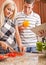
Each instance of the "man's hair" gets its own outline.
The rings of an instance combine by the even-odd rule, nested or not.
[[[31,4],[35,2],[35,0],[24,0],[24,2],[27,2],[25,3]]]

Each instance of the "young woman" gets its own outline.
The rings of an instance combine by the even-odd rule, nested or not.
[[[20,48],[20,45],[22,49],[23,47],[22,43],[21,45],[21,40],[19,35],[18,28],[14,22],[14,18],[16,17],[17,9],[16,4],[11,0],[6,0],[3,4],[0,10],[0,53],[6,53],[10,51],[13,52],[15,47],[16,39],[19,46]]]

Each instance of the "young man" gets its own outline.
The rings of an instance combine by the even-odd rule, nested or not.
[[[19,28],[20,34],[22,40],[22,44],[26,47],[26,51],[29,52],[37,52],[36,48],[37,36],[36,37],[35,33],[32,32],[31,29],[32,28],[41,24],[40,16],[34,12],[33,13],[33,8],[35,0],[24,0],[23,11],[17,14],[19,15],[16,16],[16,20],[15,18],[17,24]],[[24,27],[23,24],[24,21],[28,21],[29,22],[29,26],[28,27]]]

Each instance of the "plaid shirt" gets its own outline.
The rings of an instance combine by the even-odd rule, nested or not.
[[[4,24],[1,29],[1,33],[3,33],[3,36],[0,36],[0,40],[4,41],[12,47],[14,48],[15,44],[16,41],[14,35],[15,37],[15,25],[13,21],[9,19],[6,18],[4,22]]]

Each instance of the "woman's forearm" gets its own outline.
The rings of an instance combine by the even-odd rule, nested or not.
[[[17,42],[18,45],[22,44],[19,32],[18,27],[19,26],[15,26],[15,29],[16,31],[15,35]]]

